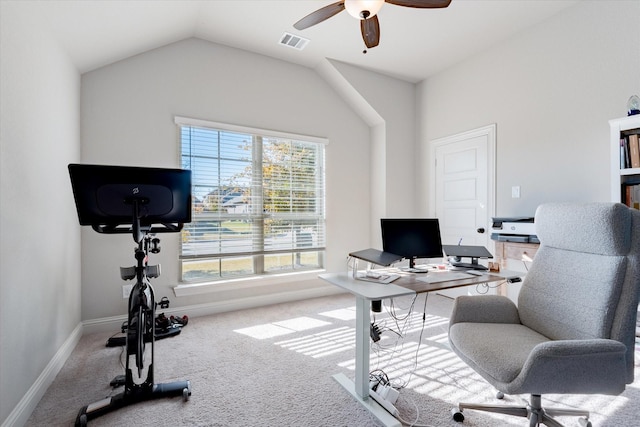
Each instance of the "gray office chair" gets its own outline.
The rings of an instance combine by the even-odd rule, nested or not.
[[[589,411],[541,407],[541,394],[620,394],[633,381],[635,330],[640,287],[640,212],[615,203],[554,203],[539,206],[535,217],[536,231],[541,243],[534,260],[522,284],[517,306],[506,297],[494,295],[458,297],[455,303],[449,327],[449,343],[459,357],[499,391],[508,394],[530,394],[529,407],[515,407],[461,403],[452,413],[456,421],[464,421],[463,409],[483,410],[529,418],[529,427],[544,424],[551,427],[563,427],[552,416],[579,416],[582,426],[590,426]]]

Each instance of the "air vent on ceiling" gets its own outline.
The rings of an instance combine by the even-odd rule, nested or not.
[[[279,42],[282,45],[290,47],[298,50],[302,50],[308,44],[309,40],[296,35],[290,34],[292,33],[285,32],[281,38]]]

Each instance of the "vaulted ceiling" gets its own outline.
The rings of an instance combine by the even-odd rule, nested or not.
[[[415,9],[385,3],[378,14],[380,25],[380,45],[363,53],[365,49],[360,32],[360,23],[345,11],[302,31],[294,29],[293,24],[316,9],[330,4],[334,0],[233,0],[183,1],[161,0],[155,1],[52,0],[48,1],[20,1],[19,7],[29,8],[35,25],[41,25],[61,44],[79,70],[83,73],[142,52],[190,37],[195,37],[314,68],[324,57],[337,60],[413,82],[418,82],[496,44],[516,36],[520,32],[543,21],[582,0],[455,0],[445,9]],[[306,47],[300,51],[279,43],[285,32],[308,39]]]

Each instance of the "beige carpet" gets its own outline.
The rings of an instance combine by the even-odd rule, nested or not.
[[[355,306],[353,297],[347,294],[191,319],[180,335],[156,342],[155,382],[167,382],[186,379],[191,380],[193,395],[187,403],[181,397],[160,399],[132,405],[93,420],[88,424],[97,426],[378,426],[377,421],[330,377],[341,372],[353,378]],[[382,369],[401,390],[397,406],[403,419],[433,426],[527,426],[526,419],[468,411],[463,425],[451,420],[450,410],[458,401],[495,402],[494,391],[447,348],[447,318],[451,309],[451,300],[432,294],[428,301],[424,332],[422,317],[424,298],[420,296],[411,315],[406,315],[412,299],[396,299],[393,309],[398,320],[391,318],[386,310],[375,319],[383,330],[381,342],[372,346],[371,369]],[[115,376],[123,373],[120,348],[108,348],[104,345],[111,334],[97,333],[85,335],[27,422],[27,426],[71,426],[82,406],[120,392],[122,388],[112,389],[108,384]],[[557,406],[582,407],[592,411],[593,427],[635,426],[640,408],[640,378],[620,396],[545,396],[542,403]],[[524,396],[506,396],[504,404],[521,402]],[[570,426],[578,426],[576,419],[560,418]],[[392,329],[403,333],[400,338]]]

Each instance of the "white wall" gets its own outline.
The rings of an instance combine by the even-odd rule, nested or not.
[[[631,95],[640,93],[640,1],[584,1],[480,55],[469,59],[421,83],[418,88],[419,138],[422,158],[427,159],[429,141],[497,122],[497,216],[533,215],[538,204],[549,201],[578,200],[609,200],[609,119],[626,115],[626,102]],[[521,186],[521,199],[511,199],[511,188],[514,184]],[[421,201],[422,212],[428,212],[426,198]],[[427,187],[427,174],[419,179]]]
[[[366,207],[370,206],[369,183],[369,128],[317,73],[307,68],[196,39],[190,39],[145,53],[82,75],[82,163],[168,167],[179,167],[178,134],[172,119],[175,115],[328,138],[326,165],[327,189],[327,270],[344,272],[347,252],[370,246],[369,223]],[[122,296],[119,266],[133,265],[133,239],[127,235],[100,235],[87,228],[82,233],[83,261],[82,317],[86,320],[126,314],[126,303]],[[153,282],[157,298],[167,295],[172,302],[171,308],[241,298],[329,285],[317,279],[268,287],[239,288],[228,291],[195,296],[174,297],[172,288],[178,284],[178,235],[161,234],[162,252],[150,261],[162,264],[162,276]]]
[[[420,191],[415,179],[415,172],[417,164],[414,154],[416,149],[416,85],[390,77],[368,71],[351,65],[333,61],[336,68],[362,97],[379,115],[381,122],[372,127],[371,163],[370,167],[371,209],[371,230],[374,247],[381,247],[380,217],[409,217],[417,214],[415,194]]]
[[[316,69],[330,83],[363,119],[370,127],[369,168],[369,187],[371,195],[369,210],[371,241],[370,246],[381,248],[380,218],[391,217],[413,216],[417,214],[415,194],[418,190],[415,180],[415,168],[417,164],[414,154],[416,149],[416,88],[414,84],[366,70],[332,59]]]
[[[4,2],[0,3],[1,102],[0,107],[0,249],[0,423],[22,424],[40,398],[39,391],[43,392],[64,362],[75,343],[70,337],[80,338],[80,233],[67,170],[67,163],[79,160],[80,76],[67,57],[28,12],[33,5],[22,5],[19,9],[14,2]],[[14,410],[22,398],[21,410]],[[30,388],[37,381],[41,388]]]

